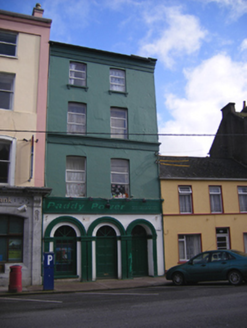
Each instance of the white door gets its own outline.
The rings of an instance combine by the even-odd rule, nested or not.
[[[223,249],[230,249],[229,234],[229,229],[227,228],[218,228],[216,229],[217,243],[217,248],[218,250]]]

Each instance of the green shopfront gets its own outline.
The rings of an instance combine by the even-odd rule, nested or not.
[[[134,277],[164,275],[163,239],[162,228],[161,200],[135,199],[127,199],[75,198],[46,197],[43,203],[43,251],[55,253],[55,278],[73,278],[83,281],[94,281],[98,279],[130,279]]]

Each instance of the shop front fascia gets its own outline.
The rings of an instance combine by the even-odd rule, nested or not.
[[[51,189],[46,188],[26,187],[12,187],[2,186],[0,189],[0,272],[0,286],[8,286],[10,265],[18,265],[22,266],[22,282],[23,286],[28,285],[37,285],[41,284],[41,242],[42,220],[42,201],[43,197],[51,192]]]
[[[161,208],[162,204],[162,200],[158,199],[154,200],[142,199],[126,199],[76,198],[66,198],[48,197],[44,199],[43,206],[44,224],[43,228],[44,238],[44,252],[55,251],[55,230],[62,226],[71,226],[76,232],[75,241],[77,245],[76,251],[77,255],[77,268],[72,276],[64,274],[62,278],[76,278],[82,281],[93,281],[97,279],[97,267],[96,263],[97,253],[96,247],[97,235],[97,229],[104,226],[113,227],[116,233],[117,255],[117,268],[116,279],[129,279],[133,278],[132,257],[133,249],[132,242],[133,238],[132,231],[137,226],[142,226],[146,233],[148,268],[148,275],[152,276],[163,275],[163,265],[158,263],[159,259],[163,257],[162,222]],[[55,279],[60,277],[55,274]]]

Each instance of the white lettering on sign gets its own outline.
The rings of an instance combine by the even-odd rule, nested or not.
[[[49,266],[53,259],[53,257],[50,253],[47,257],[47,265]]]

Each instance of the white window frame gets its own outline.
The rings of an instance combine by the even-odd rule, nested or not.
[[[15,75],[15,74],[10,73],[0,72],[0,109],[8,110],[12,110],[13,108],[14,91]],[[8,107],[6,106],[4,107],[1,102],[1,94],[5,95],[5,96],[9,97],[8,100],[9,105]],[[11,89],[4,89],[2,86],[1,88],[1,83],[3,83],[6,82],[11,84]]]
[[[69,84],[72,85],[80,87],[86,87],[87,68],[87,65],[83,63],[79,62],[72,61],[70,62],[69,71]],[[81,70],[80,67],[77,66],[81,66]],[[75,76],[76,75],[78,76]]]
[[[179,197],[179,201],[180,213],[183,214],[191,214],[192,212],[192,190],[191,186],[185,186],[181,185],[183,186],[178,186]]]
[[[17,139],[6,136],[0,136],[0,144],[2,143],[10,145],[9,156],[8,164],[9,162],[8,173],[7,182],[5,183],[0,183],[1,186],[5,185],[14,186],[15,184],[15,172],[16,154],[16,140]]]
[[[68,106],[67,121],[67,132],[70,134],[81,134],[85,135],[86,131],[86,104],[81,103],[69,102]]]
[[[216,228],[216,234],[217,244],[217,248],[218,250],[225,249],[230,249],[230,243],[229,232],[229,228]],[[225,243],[225,247],[223,246]]]
[[[201,252],[201,234],[181,234],[178,236],[179,250],[179,261],[183,262],[189,260],[196,255]],[[193,243],[193,245],[190,244]],[[193,241],[191,240],[194,239]],[[193,250],[192,248],[193,246]]]
[[[125,198],[129,197],[129,161],[125,159],[119,159],[113,158],[115,159],[111,159],[111,187],[112,197],[115,198]]]
[[[18,34],[16,33],[11,32],[3,30],[0,30],[0,56],[15,57],[16,57],[17,49],[17,38]],[[14,54],[10,54],[2,52],[4,46],[10,47],[14,48]],[[15,37],[15,42],[10,42],[12,41],[5,40],[4,35],[16,36]]]
[[[111,114],[110,112],[111,118],[110,122],[111,128],[111,138],[127,139],[127,109],[115,108],[112,107],[111,110]]]
[[[111,91],[120,92],[126,92],[126,74],[125,70],[120,69],[110,68],[110,77],[109,75],[110,81],[110,89]]]
[[[241,213],[246,213],[247,211],[247,186],[239,186],[238,188],[239,204],[239,208]]]
[[[221,213],[223,212],[222,205],[222,194],[221,187],[219,186],[209,186],[210,202],[211,213]]]
[[[67,156],[66,159],[66,172],[65,176],[66,182],[66,197],[85,197],[86,195],[86,159],[85,157],[75,156]],[[81,161],[81,163],[83,167],[83,169],[75,168],[71,168],[69,164],[70,159],[72,161]],[[82,176],[80,180],[73,179],[73,174],[78,176]],[[73,192],[73,190],[75,191],[77,192]],[[81,190],[82,192],[79,191]]]

